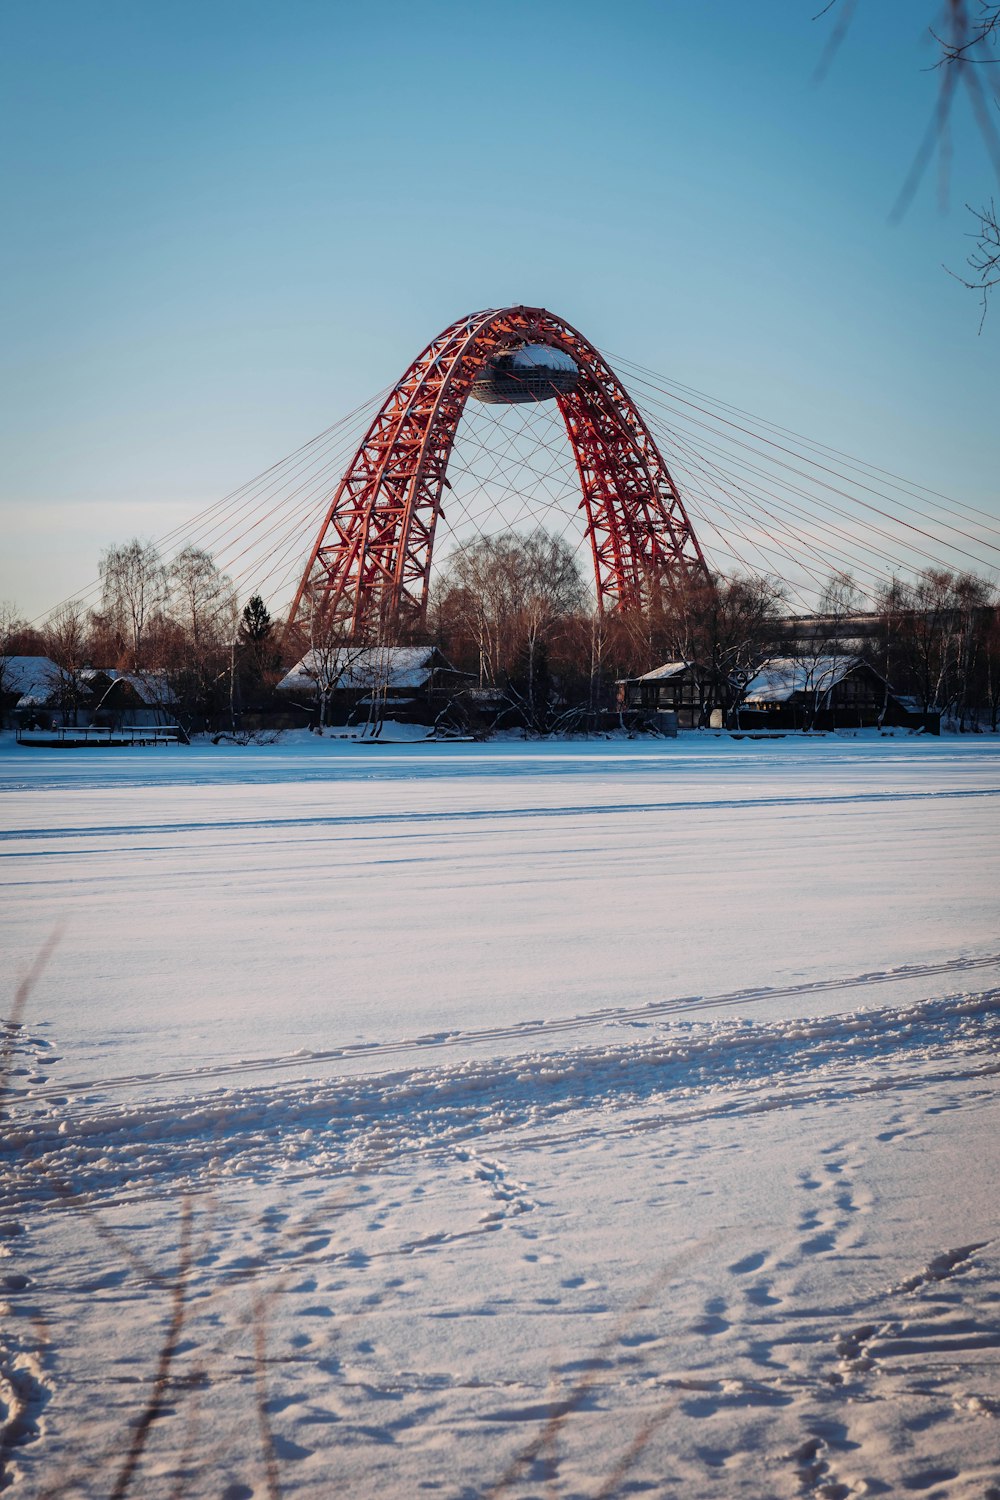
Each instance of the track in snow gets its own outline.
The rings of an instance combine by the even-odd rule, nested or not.
[[[57,1085],[14,1091],[32,1099],[47,1100],[94,1089],[102,1094],[143,1084],[158,1084],[232,1077],[253,1073],[302,1068],[318,1063],[361,1060],[425,1051],[580,1032],[596,1025],[644,1022],[656,1017],[672,1016],[752,1004],[777,999],[831,992],[1000,967],[1000,953],[974,957],[960,956],[935,964],[919,964],[779,987],[750,987],[717,995],[677,997],[630,1007],[609,1007],[566,1018],[520,1022],[505,1026],[449,1031],[378,1043],[359,1043],[336,1048],[246,1059],[194,1068],[130,1074],[96,1080],[66,1080]]]
[[[97,824],[71,828],[12,828],[0,832],[0,843],[23,839],[64,841],[112,836],[161,835],[230,831],[360,827],[368,832],[375,828],[429,824],[594,817],[698,811],[842,806],[853,807],[1000,796],[1000,788],[938,788],[926,791],[891,791],[724,798],[678,799],[621,803],[509,807],[331,815],[311,814],[305,816],[234,819],[214,819],[170,823],[110,825]],[[38,857],[42,852],[31,848],[24,856]],[[6,852],[2,857],[19,857]]]
[[[50,1198],[60,1182],[72,1182],[75,1199],[195,1186],[221,1171],[228,1177],[302,1171],[324,1175],[371,1168],[516,1133],[523,1147],[589,1135],[607,1137],[735,1114],[746,1115],[961,1080],[990,1079],[1000,1070],[1000,988],[892,1008],[756,1023],[733,1019],[671,1025],[650,1039],[504,1057],[459,1058],[442,1065],[208,1092],[188,1099],[115,1103],[61,1096],[41,1110],[42,1099],[17,1101],[8,1130],[8,1202]]]

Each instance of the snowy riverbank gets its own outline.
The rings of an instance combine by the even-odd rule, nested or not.
[[[23,970],[57,924],[63,935],[32,995],[16,1052],[14,1119],[5,1167],[6,1403],[19,1417],[15,1491],[104,1495],[152,1386],[190,1207],[182,1334],[133,1493],[247,1496],[280,1492],[485,1495],[507,1474],[510,1494],[854,1495],[983,1496],[996,1481],[998,1301],[999,747],[990,739],[719,740],[358,747],[301,735],[280,744],[74,754],[0,747],[0,835],[10,975]]]

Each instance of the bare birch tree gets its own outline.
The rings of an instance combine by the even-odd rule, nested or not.
[[[239,615],[237,597],[230,578],[218,569],[209,553],[188,545],[172,561],[167,572],[169,617],[176,628],[173,651],[173,675],[187,712],[212,716],[227,708],[232,718],[237,636]]]
[[[106,549],[99,560],[99,572],[102,588],[101,611],[110,630],[114,633],[127,665],[134,670],[142,665],[149,625],[162,609],[166,593],[166,574],[158,551],[152,543],[134,539],[128,543]]]
[[[13,648],[15,633],[20,624],[15,604],[10,601],[1,601],[0,606],[0,700],[5,690],[5,680],[8,674],[10,660],[16,654]]]
[[[372,649],[352,640],[344,623],[323,609],[321,598],[309,594],[308,629],[309,648],[301,663],[303,674],[314,683],[320,726],[330,723],[330,707],[333,695],[340,683],[350,681],[353,673]]]
[[[544,658],[562,624],[586,605],[586,593],[574,554],[562,539],[539,528],[526,535],[510,532],[497,537],[482,537],[456,554],[447,567],[442,582],[442,610],[471,634],[478,650],[480,686],[508,687],[520,683],[531,713],[540,707]]]
[[[86,619],[83,611],[77,603],[70,601],[61,605],[46,622],[45,639],[47,654],[56,665],[56,675],[52,685],[65,721],[76,724],[83,690],[83,682],[80,675],[87,662],[88,646]]]

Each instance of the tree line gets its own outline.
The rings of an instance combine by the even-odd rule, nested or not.
[[[773,576],[747,573],[660,590],[646,611],[603,616],[594,610],[580,571],[567,544],[543,532],[479,540],[458,554],[446,568],[433,600],[431,622],[442,650],[455,665],[476,673],[481,685],[504,689],[522,704],[532,726],[543,730],[563,708],[595,714],[612,703],[617,679],[638,676],[667,661],[696,662],[702,670],[713,705],[728,713],[738,707],[763,660],[778,654],[813,656],[850,652],[866,657],[897,693],[912,697],[921,710],[940,709],[945,720],[961,730],[1000,727],[1000,597],[994,584],[976,574],[928,568],[912,579],[890,577],[865,596],[849,574],[833,574],[823,589],[810,635],[795,628],[785,586]]]
[[[169,686],[173,707],[186,724],[226,725],[246,706],[260,706],[268,701],[281,666],[275,627],[267,608],[257,595],[241,609],[235,588],[207,551],[189,545],[167,562],[152,543],[137,539],[107,549],[99,558],[100,600],[91,609],[73,600],[61,604],[38,629],[19,620],[9,605],[0,621],[0,658],[16,655],[46,655],[58,666],[60,707],[69,712],[86,696],[86,669],[101,668],[145,678],[161,674]]]
[[[467,673],[478,690],[536,732],[597,723],[615,704],[615,683],[671,660],[698,663],[714,707],[735,710],[762,661],[775,654],[817,655],[852,649],[865,656],[898,693],[910,695],[923,710],[938,708],[958,729],[999,728],[1000,714],[1000,602],[995,585],[977,575],[930,568],[911,579],[890,578],[866,599],[848,574],[831,576],[807,636],[790,631],[788,596],[781,581],[763,574],[742,574],[660,590],[646,610],[605,615],[596,610],[575,553],[562,538],[540,529],[481,538],[455,551],[441,568],[431,595],[424,640],[436,644],[454,668]],[[344,660],[357,648],[317,611],[298,634],[283,640],[263,600],[255,595],[241,609],[234,586],[207,552],[189,546],[166,562],[151,543],[135,540],[107,550],[100,559],[101,598],[93,609],[67,602],[38,630],[8,615],[0,623],[0,654],[45,654],[57,663],[68,699],[86,666],[165,675],[184,722],[224,728],[243,713],[281,708],[275,689],[280,676],[307,650],[328,667],[324,705]]]

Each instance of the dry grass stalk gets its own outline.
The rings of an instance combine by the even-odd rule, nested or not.
[[[191,1250],[193,1217],[192,1203],[188,1196],[182,1201],[177,1273],[173,1283],[171,1315],[166,1335],[160,1350],[152,1389],[148,1402],[136,1423],[131,1445],[110,1494],[110,1500],[124,1500],[141,1459],[152,1425],[162,1412],[170,1382],[171,1370],[185,1322],[187,1282],[192,1262]]]
[[[702,1243],[674,1259],[654,1277],[626,1309],[591,1355],[588,1367],[560,1401],[552,1403],[552,1413],[538,1434],[516,1454],[498,1481],[485,1494],[485,1500],[494,1500],[508,1491],[529,1465],[545,1454],[556,1455],[558,1438],[572,1415],[578,1411],[598,1379],[606,1359],[634,1324],[637,1318],[666,1287],[673,1276],[706,1247]],[[645,1427],[612,1472],[617,1475],[616,1486],[632,1466],[648,1443],[658,1422],[654,1422],[647,1433]],[[606,1482],[599,1495],[610,1495]]]
[[[256,1413],[263,1454],[268,1500],[280,1500],[280,1482],[277,1455],[267,1405],[266,1371],[267,1367],[266,1334],[266,1299],[258,1293],[252,1303]]]
[[[196,1391],[208,1375],[207,1369],[178,1386],[172,1373],[188,1314],[188,1287],[195,1256],[193,1199],[189,1194],[183,1197],[176,1272],[168,1281],[131,1247],[71,1185],[44,1172],[55,1194],[83,1215],[99,1237],[151,1286],[169,1286],[171,1306],[169,1323],[159,1350],[150,1396],[134,1424],[130,1445],[110,1493],[110,1500],[125,1500],[133,1487],[154,1423],[163,1413],[173,1383],[175,1390]],[[678,1270],[705,1247],[700,1245],[671,1261],[641,1292],[591,1354],[588,1368],[560,1400],[554,1389],[550,1415],[537,1435],[517,1453],[500,1478],[485,1494],[485,1500],[504,1495],[536,1459],[547,1459],[546,1491],[552,1500],[557,1496],[560,1441],[571,1416],[578,1411],[598,1379],[607,1357]],[[278,1276],[266,1290],[254,1290],[246,1311],[228,1331],[216,1355],[234,1347],[248,1326],[252,1330],[255,1414],[261,1443],[268,1500],[281,1500],[279,1461],[268,1408],[266,1319],[269,1306],[285,1290],[293,1274],[291,1269]],[[28,999],[61,935],[59,928],[52,933],[18,987],[0,1048],[0,1098],[4,1093]],[[675,1404],[671,1403],[646,1421],[595,1493],[594,1500],[610,1500]],[[312,1232],[320,1220],[347,1206],[347,1193],[343,1188],[327,1197],[282,1237],[289,1243]],[[171,1500],[183,1500],[195,1444],[194,1429],[198,1421],[194,1413]],[[41,1493],[40,1500],[54,1500],[73,1491],[76,1477],[67,1473]],[[242,1275],[254,1283],[270,1263],[264,1256]]]
[[[22,1027],[24,1015],[29,998],[52,954],[62,938],[63,928],[59,923],[52,931],[38,952],[16,989],[10,1015],[3,1023],[3,1035],[0,1044],[0,1100],[7,1093],[10,1075],[13,1064],[16,1046]]]

